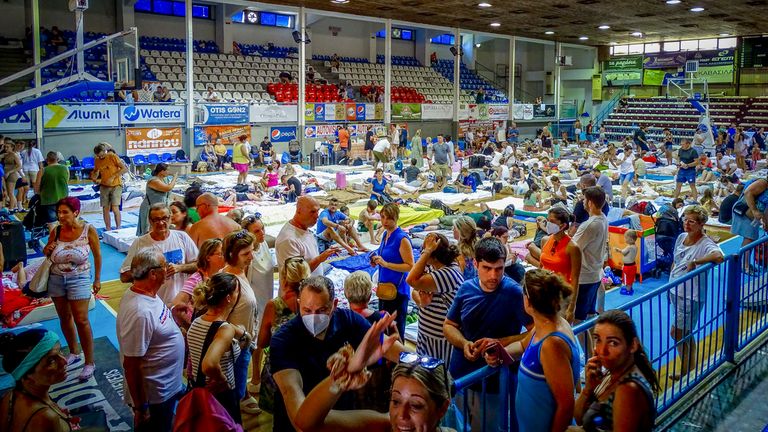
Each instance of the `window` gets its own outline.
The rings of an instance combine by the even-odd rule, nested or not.
[[[679,40],[674,42],[664,42],[663,45],[663,50],[666,52],[675,52],[680,51],[680,44]]]
[[[644,52],[647,53],[656,53],[660,52],[660,43],[647,43],[646,45],[645,43],[645,48]]]
[[[134,6],[134,11],[139,12],[150,13],[173,16],[184,17],[186,12],[186,6],[185,1],[163,0],[137,0]],[[211,6],[197,4],[193,4],[192,16],[196,18],[208,19],[212,19]]]
[[[444,34],[435,37],[431,39],[431,42],[435,44],[450,45],[454,45],[455,41],[455,36],[451,34]]]
[[[703,39],[698,41],[699,43],[699,50],[712,50],[717,49],[718,43],[717,39]]]
[[[275,26],[276,22],[276,15],[272,13],[269,13],[264,12],[260,13],[260,20],[262,25],[267,26]]]
[[[413,40],[413,32],[410,30],[403,29],[401,34],[401,38],[405,40]]]
[[[629,46],[627,45],[618,45],[613,47],[614,49],[614,54],[617,55],[627,55],[629,52]]]
[[[392,39],[410,40],[414,39],[413,31],[411,30],[393,27],[392,30]],[[386,30],[381,30],[376,33],[376,38],[386,38]]]
[[[718,49],[736,48],[737,44],[737,38],[733,37],[735,38],[722,38],[718,40]]]
[[[293,28],[295,21],[295,16],[291,15],[280,14],[269,12],[262,12],[246,9],[233,14],[231,17],[232,22],[244,24],[261,25],[274,27]]]
[[[612,57],[615,53],[615,49],[613,48],[616,48],[612,46],[609,48],[609,52]]]
[[[644,45],[642,44],[630,44],[629,47],[629,54],[634,54],[643,53]]]
[[[292,23],[291,16],[285,15],[278,15],[280,14],[276,15],[276,26],[278,27],[291,28],[293,27]]]
[[[680,50],[683,51],[694,51],[698,50],[698,40],[691,40],[687,41],[681,41],[680,44]]]

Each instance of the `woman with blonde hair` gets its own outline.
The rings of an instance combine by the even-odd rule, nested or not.
[[[458,242],[459,254],[457,260],[465,281],[477,276],[477,271],[474,260],[475,252],[475,245],[479,239],[477,233],[477,226],[473,219],[467,216],[461,216],[454,221],[453,232],[455,238]]]
[[[273,406],[275,392],[278,391],[270,370],[269,349],[272,335],[284,324],[296,316],[298,312],[298,301],[299,287],[302,281],[311,275],[310,265],[302,257],[293,257],[286,260],[280,271],[279,278],[281,284],[279,296],[269,301],[266,305],[260,325],[257,342],[256,358],[264,357],[264,364],[260,376],[253,376],[247,390],[252,393],[258,392],[260,396],[259,404],[261,409],[271,412]]]
[[[203,284],[212,276],[217,273],[223,268],[225,263],[223,258],[222,245],[222,240],[217,238],[205,240],[200,247],[197,262],[197,269],[193,274],[188,277],[183,286],[172,302],[172,312],[177,323],[181,328],[185,329],[189,327],[191,321],[193,306],[193,298],[194,290],[198,285]]]

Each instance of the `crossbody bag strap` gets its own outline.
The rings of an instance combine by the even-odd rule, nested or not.
[[[216,334],[221,326],[226,321],[216,321],[212,322],[205,339],[202,347],[201,354],[199,360],[195,382],[193,387],[204,387],[206,383],[206,378],[202,371],[202,364],[206,354],[215,337]]]

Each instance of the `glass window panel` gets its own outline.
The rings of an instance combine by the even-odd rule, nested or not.
[[[185,10],[186,6],[184,2],[175,1],[177,2],[173,2],[173,15],[182,17],[185,16]]]
[[[737,38],[733,37],[735,38],[723,38],[718,40],[718,49],[735,48],[737,45]]]
[[[694,51],[699,49],[699,47],[698,40],[689,40],[687,41],[681,41],[680,44],[680,50],[683,51]]]
[[[645,44],[645,53],[656,53],[660,52],[660,43],[649,43]]]
[[[699,50],[712,50],[717,49],[717,43],[718,43],[717,39],[701,39],[703,40],[699,40]]]
[[[634,54],[643,53],[644,45],[642,44],[630,44],[629,47],[629,54]]]
[[[680,44],[679,40],[674,42],[664,42],[663,45],[663,50],[667,52],[675,52],[680,51]]]
[[[153,0],[153,12],[160,14],[171,15],[173,6],[171,1],[165,0]]]
[[[289,28],[292,27],[291,22],[291,16],[287,15],[277,15],[276,22],[276,26],[281,27]]]
[[[134,7],[135,11],[150,12],[151,10],[151,0],[137,0],[137,1],[134,5]]]
[[[275,26],[276,22],[276,15],[273,13],[268,13],[262,12],[260,15],[261,24],[267,26]]]
[[[614,54],[617,55],[624,55],[628,54],[629,50],[629,46],[627,45],[619,45],[614,47]]]

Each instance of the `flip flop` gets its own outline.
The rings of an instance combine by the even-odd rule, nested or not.
[[[253,396],[249,396],[245,399],[240,401],[240,409],[244,412],[253,415],[258,415],[263,411],[259,407],[258,402]]]
[[[258,395],[260,392],[261,384],[255,384],[251,382],[247,382],[247,392],[252,395]]]

